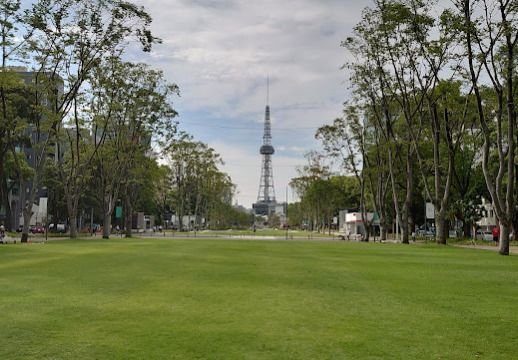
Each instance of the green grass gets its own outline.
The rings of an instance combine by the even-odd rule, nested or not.
[[[115,239],[111,240],[56,241],[47,244],[9,245],[0,246],[0,359],[514,359],[518,350],[518,257],[500,257],[493,252],[428,245],[372,244],[341,242],[250,241],[140,239]]]

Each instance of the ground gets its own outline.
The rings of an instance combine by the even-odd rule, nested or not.
[[[57,241],[46,244],[0,245],[0,359],[460,359],[511,359],[516,357],[518,313],[515,309],[518,296],[518,257],[501,257],[493,252],[433,245],[374,244],[341,242],[222,240],[120,239]]]

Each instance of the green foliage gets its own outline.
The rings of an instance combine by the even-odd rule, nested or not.
[[[181,133],[178,138],[172,141],[167,148],[166,153],[171,172],[171,182],[173,186],[173,197],[175,213],[180,219],[185,215],[203,216],[210,226],[218,226],[219,214],[223,213],[231,203],[234,187],[229,176],[218,169],[222,162],[220,155],[206,144],[192,139],[188,134]],[[199,227],[201,223],[194,224]]]
[[[253,223],[253,215],[248,212],[235,207],[228,203],[220,202],[215,204],[213,210],[209,213],[210,219],[210,223],[209,225],[210,229],[249,229]]]
[[[436,210],[436,223],[442,227],[445,218],[462,220],[466,229],[476,220],[481,196],[492,199],[501,223],[510,223],[509,215],[515,213],[514,198],[518,198],[515,186],[516,176],[511,159],[515,157],[516,122],[514,81],[516,36],[510,37],[518,28],[516,7],[509,2],[490,1],[481,3],[474,1],[456,1],[451,8],[429,0],[380,0],[364,10],[353,34],[341,43],[354,58],[343,67],[349,70],[353,97],[345,103],[343,116],[316,132],[327,154],[339,159],[344,169],[355,174],[366,193],[366,206],[375,209],[382,217],[397,217],[405,240],[416,221],[422,221],[414,214],[424,201],[432,202]],[[437,241],[446,242],[446,231],[437,233]]]
[[[320,230],[326,227],[330,230],[330,226],[334,216],[338,214],[339,210],[355,208],[359,208],[360,204],[360,188],[356,177],[338,176],[331,175],[327,166],[322,163],[323,158],[321,154],[314,153],[307,154],[308,164],[299,171],[300,176],[291,180],[290,185],[297,193],[301,199],[300,204],[288,209],[289,222],[291,226],[302,226]]]

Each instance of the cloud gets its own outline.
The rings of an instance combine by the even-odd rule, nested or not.
[[[340,45],[341,40],[350,35],[368,1],[319,0],[265,0],[261,1],[237,0],[137,0],[137,4],[145,6],[153,18],[152,31],[164,41],[162,45],[157,45],[147,58],[139,52],[132,52],[127,56],[136,61],[145,61],[164,70],[166,77],[180,86],[182,96],[176,103],[181,125],[197,138],[214,146],[228,163],[237,162],[251,163],[246,174],[232,170],[231,175],[240,188],[244,189],[239,196],[242,204],[250,207],[255,198],[252,189],[256,192],[259,185],[260,160],[257,150],[261,142],[261,126],[266,98],[266,75],[270,76],[270,102],[272,110],[273,142],[279,151],[273,162],[282,161],[304,163],[303,153],[320,145],[314,138],[314,130],[340,116],[343,102],[347,96],[347,74],[339,69],[349,56]],[[274,169],[275,182],[278,187],[285,187],[294,172],[287,168]],[[246,128],[242,129],[210,127],[215,125]]]
[[[235,2],[230,0],[183,0],[183,2],[187,5],[194,5],[207,8],[223,10],[227,9],[235,5]]]

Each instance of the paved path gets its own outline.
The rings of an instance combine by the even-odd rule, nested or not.
[[[223,234],[219,235],[211,234],[212,235],[197,234],[196,236],[187,234],[174,234],[176,235],[157,233],[141,233],[139,234],[135,234],[136,237],[147,238],[181,239],[207,239],[214,240],[218,239],[223,240],[274,240],[282,241],[299,240],[328,241],[339,241],[338,237],[329,237],[307,236],[296,236],[288,235],[288,237],[284,236],[255,235],[237,235]]]
[[[498,251],[498,247],[496,246],[482,245],[455,245],[453,246],[459,247],[472,249],[479,250],[488,250],[496,252]],[[509,250],[511,254],[518,254],[518,247],[514,246],[516,247],[510,247],[510,250]]]

